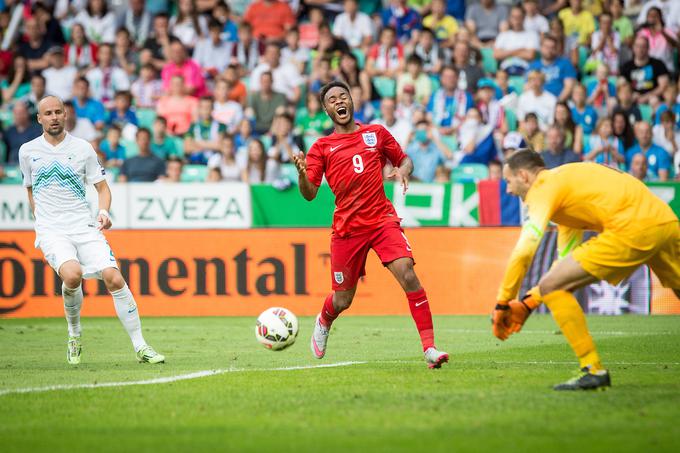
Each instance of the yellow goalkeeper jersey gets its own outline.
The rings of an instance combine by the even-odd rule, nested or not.
[[[512,253],[498,296],[498,301],[506,301],[517,297],[521,282],[531,262],[549,221],[558,224],[558,245],[561,257],[580,243],[580,231],[587,230],[601,232],[606,230],[614,232],[619,240],[630,247],[649,247],[648,241],[638,241],[648,228],[679,220],[669,206],[649,190],[643,183],[632,176],[603,165],[592,163],[573,163],[540,172],[525,197],[526,215],[520,237]]]

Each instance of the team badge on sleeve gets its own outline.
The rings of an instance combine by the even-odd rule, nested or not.
[[[334,277],[337,284],[342,284],[344,281],[344,276],[342,272],[334,272]]]
[[[373,147],[377,145],[377,138],[375,132],[368,132],[366,133],[362,133],[363,140],[366,145],[370,147]]]

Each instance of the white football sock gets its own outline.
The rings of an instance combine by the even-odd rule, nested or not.
[[[82,286],[78,286],[77,288],[69,288],[64,284],[62,282],[62,294],[64,302],[64,310],[67,323],[69,336],[74,336],[78,337],[81,336],[80,313],[83,300],[83,295]]]
[[[135,351],[139,351],[146,343],[143,337],[141,329],[141,323],[135,300],[128,286],[126,285],[116,291],[111,291],[113,298],[116,311],[119,319],[128,333],[133,344]]]

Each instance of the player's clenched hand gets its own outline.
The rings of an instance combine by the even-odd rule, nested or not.
[[[99,226],[98,228],[100,231],[104,229],[108,229],[112,226],[112,222],[109,213],[105,209],[101,209],[98,214],[97,219],[98,224],[99,222]]]
[[[520,332],[524,324],[533,311],[527,304],[522,301],[513,300],[509,302],[510,312],[510,323],[508,331],[511,334]]]
[[[304,153],[301,151],[298,153],[292,153],[291,157],[296,168],[299,174],[306,174],[306,167],[307,167]]]
[[[498,303],[496,306],[492,314],[492,331],[494,336],[503,341],[507,339],[510,334],[509,330],[510,324],[510,314],[511,314],[509,305]]]
[[[390,179],[394,178],[396,182],[400,183],[403,188],[403,194],[405,194],[408,188],[409,176],[398,168],[394,168],[386,178]]]

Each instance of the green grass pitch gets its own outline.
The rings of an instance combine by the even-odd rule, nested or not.
[[[380,451],[569,452],[680,451],[680,317],[589,317],[589,324],[604,361],[612,373],[613,388],[603,392],[557,393],[549,387],[570,377],[577,366],[571,352],[549,315],[531,317],[523,332],[503,344],[491,337],[489,317],[435,317],[438,346],[451,354],[451,362],[440,370],[428,370],[423,362],[416,331],[409,317],[341,317],[334,326],[326,358],[320,361],[311,357],[308,341],[313,319],[303,317],[297,343],[283,352],[266,351],[254,339],[254,318],[143,318],[146,340],[168,357],[164,365],[137,364],[127,337],[116,319],[83,318],[83,364],[71,368],[65,361],[66,328],[64,319],[0,320],[0,447],[3,452],[208,451]],[[99,387],[103,383],[143,381],[213,370],[221,373],[192,379],[147,385]],[[92,384],[92,388],[58,389],[17,393],[11,390]],[[349,362],[339,367],[305,368]]]

